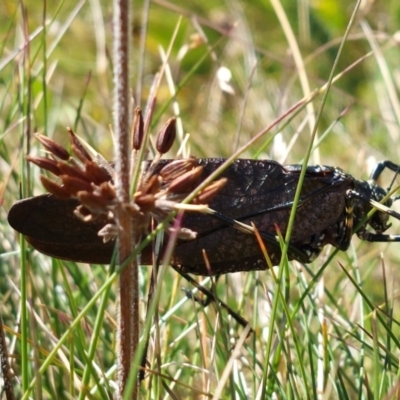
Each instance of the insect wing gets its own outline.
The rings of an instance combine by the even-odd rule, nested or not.
[[[78,200],[68,199],[59,199],[47,194],[18,201],[11,207],[8,217],[8,221],[13,228],[24,235],[29,243],[36,249],[45,254],[59,258],[73,261],[106,264],[110,263],[112,257],[115,241],[103,243],[103,239],[96,234],[104,225],[104,221],[99,220],[86,223],[74,216],[73,211],[79,204]]]
[[[276,228],[285,234],[301,167],[296,165],[283,166],[276,162],[268,160],[261,161],[241,159],[234,162],[222,175],[228,178],[228,183],[210,203],[210,207],[231,220],[238,220],[246,224],[254,223],[263,236],[270,257],[275,264],[280,261],[281,253],[279,244],[276,238]],[[25,235],[29,243],[43,253],[60,258],[75,261],[106,264],[110,262],[114,247],[114,241],[104,243],[97,233],[107,221],[101,219],[86,223],[74,216],[73,211],[79,203],[75,200],[57,199],[50,195],[44,195],[17,202],[11,209],[8,217],[10,225],[15,229]],[[225,221],[215,217],[198,213],[187,212],[184,216],[182,226],[197,232],[197,239],[188,241],[181,240],[177,243],[171,263],[185,272],[203,275],[213,275],[246,270],[265,269],[267,266],[255,236],[239,231]],[[307,261],[302,255],[314,237],[337,223],[344,211],[344,192],[352,186],[352,181],[344,174],[337,173],[336,169],[328,167],[309,167],[303,184],[301,201],[296,216],[296,221],[292,234],[291,247],[294,251],[289,251],[289,258]],[[199,163],[205,169],[199,181],[203,180],[224,163],[225,159],[199,159]],[[147,247],[142,254],[142,264],[151,263],[151,248]],[[205,250],[212,269],[207,269],[204,260],[203,250]],[[164,159],[153,173],[157,173],[169,161]]]

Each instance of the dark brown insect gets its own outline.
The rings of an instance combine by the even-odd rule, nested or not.
[[[261,233],[273,264],[278,264],[282,255],[277,237],[277,229],[285,235],[301,168],[300,164],[283,166],[272,160],[249,160],[241,159],[234,162],[222,175],[229,181],[209,205],[215,211],[215,215],[186,212],[181,225],[197,232],[197,238],[193,240],[179,240],[170,263],[184,272],[202,275],[215,275],[233,272],[266,269],[267,265],[255,236],[243,230],[239,223],[254,224]],[[383,234],[389,226],[388,222],[389,214],[400,220],[400,215],[389,208],[393,200],[389,198],[382,206],[377,205],[389,192],[375,183],[385,167],[397,173],[399,167],[388,160],[377,165],[371,181],[360,181],[338,168],[323,166],[307,167],[287,257],[306,263],[315,259],[326,244],[331,244],[341,250],[347,250],[354,230],[361,239],[371,241],[400,241],[400,236]],[[97,233],[105,222],[100,220],[85,223],[73,216],[73,211],[78,204],[76,200],[61,200],[48,194],[19,201],[11,208],[8,218],[10,225],[25,236],[28,242],[42,253],[67,260],[105,264],[110,262],[114,247],[114,242],[103,243]],[[204,167],[200,182],[223,163],[225,159],[199,159],[198,163]],[[151,264],[151,248],[147,247],[142,254],[142,264]],[[212,270],[206,269],[202,249],[206,252]],[[368,220],[367,214],[375,207],[381,207]],[[367,225],[374,229],[375,233],[367,232]],[[160,161],[159,168],[171,161]]]

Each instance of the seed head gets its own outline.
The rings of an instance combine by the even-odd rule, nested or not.
[[[185,198],[200,182],[203,174],[203,168],[195,158],[171,161],[165,164],[161,169],[158,165],[157,161],[153,161],[142,176],[140,184],[129,203],[123,203],[119,202],[111,175],[113,174],[112,166],[105,165],[92,158],[73,131],[68,127],[73,157],[70,157],[66,149],[45,136],[37,135],[39,140],[59,161],[49,158],[28,156],[27,160],[51,172],[60,178],[62,186],[41,175],[41,181],[46,190],[55,196],[65,198],[76,198],[81,203],[73,213],[84,221],[91,221],[100,217],[104,224],[104,228],[98,232],[106,240],[115,238],[119,228],[115,221],[115,214],[122,208],[128,210],[132,223],[140,234],[147,232],[152,217],[158,222],[162,222],[168,214],[178,209],[185,210],[181,203]],[[160,132],[157,138],[156,147],[159,153],[156,160],[170,149],[174,141],[176,133],[176,118],[170,118]],[[193,203],[199,205],[209,203],[226,183],[228,179],[224,178],[210,184],[194,197]],[[132,129],[133,133],[133,140],[132,145],[135,150],[139,150],[142,144],[144,127],[142,114],[140,108],[136,108]],[[184,240],[194,239],[197,233],[183,227],[179,229],[178,238]],[[174,228],[171,222],[166,228],[170,234]],[[197,205],[190,210],[201,210]]]

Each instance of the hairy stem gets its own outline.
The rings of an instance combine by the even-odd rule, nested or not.
[[[130,121],[129,76],[130,21],[129,0],[115,0],[113,25],[114,35],[114,121],[115,143],[115,163],[117,196],[121,205],[126,204],[130,202],[129,194],[130,148],[129,143]],[[132,360],[138,345],[139,332],[138,319],[138,269],[137,262],[133,261],[123,270],[120,276],[120,302],[118,332],[119,345],[118,358],[118,369],[119,397],[122,398]],[[118,209],[117,222],[119,229],[118,243],[119,249],[119,262],[121,265],[131,253],[134,244],[131,220],[124,206]],[[131,395],[132,400],[137,397],[136,384]]]

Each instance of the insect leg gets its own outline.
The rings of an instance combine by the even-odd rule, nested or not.
[[[202,301],[196,297],[188,290],[184,290],[188,298],[191,298],[200,303],[204,308],[212,302],[218,302],[219,306],[227,311],[229,315],[231,315],[241,326],[245,327],[249,324],[247,320],[242,317],[237,313],[233,310],[226,304],[214,296],[214,294],[210,291],[205,288],[189,275],[183,272],[177,267],[173,266],[173,267],[181,276],[195,287],[201,292],[206,295],[206,300]]]
[[[400,172],[400,165],[395,164],[389,160],[385,160],[378,163],[375,167],[371,174],[370,179],[371,179],[376,182],[384,170],[385,168],[389,169],[397,174],[398,173]]]
[[[388,207],[358,192],[353,190],[349,190],[346,195],[353,199],[357,198],[368,203],[378,211],[388,214],[390,216],[400,220],[400,214]],[[400,235],[394,235],[378,233],[374,233],[367,231],[364,227],[357,231],[357,235],[360,239],[372,242],[396,242],[400,241]],[[396,165],[390,162],[392,166]],[[383,162],[379,164],[386,163]],[[386,226],[389,227],[389,225]]]
[[[368,203],[374,208],[381,212],[385,213],[394,218],[398,220],[400,220],[400,213],[397,212],[381,203],[378,202],[358,192],[353,190],[348,190],[347,194],[353,198],[357,198]]]
[[[400,242],[400,235],[380,234],[378,234],[372,233],[364,229],[356,234],[360,237],[360,239],[371,242]]]

